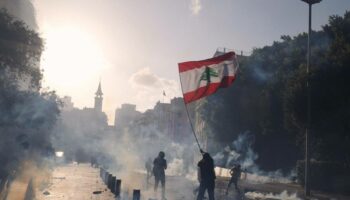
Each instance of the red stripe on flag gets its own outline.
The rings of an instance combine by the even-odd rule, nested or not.
[[[233,59],[234,59],[235,53],[233,52],[228,52],[230,53],[223,54],[223,55],[208,59],[199,61],[190,61],[177,64],[179,65],[179,71],[180,73],[183,72],[197,68],[202,68],[200,67],[211,65],[220,63],[226,60]]]
[[[236,78],[236,76],[224,76],[221,82],[219,83],[211,83],[207,86],[201,87],[194,91],[190,92],[184,94],[184,100],[185,104],[186,104],[199,99],[206,96],[210,95],[214,93],[220,88],[224,88],[229,86],[233,83]]]

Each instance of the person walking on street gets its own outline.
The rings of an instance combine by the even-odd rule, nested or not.
[[[149,180],[152,176],[153,175],[152,170],[152,159],[150,158],[145,162],[146,176],[146,186],[147,188],[149,184]]]
[[[209,200],[215,200],[214,194],[215,186],[215,181],[216,177],[214,169],[214,162],[212,158],[209,153],[203,152],[203,157],[198,163],[198,179],[200,183],[199,188],[197,199],[198,200],[203,200],[205,191],[207,190],[209,198]]]
[[[241,171],[241,167],[239,164],[230,169],[231,178],[229,183],[227,187],[226,194],[228,194],[228,191],[232,183],[236,186],[235,187],[236,191],[240,192],[239,188],[238,187],[238,180],[240,179],[242,170]]]
[[[156,158],[155,159],[153,163],[153,174],[155,178],[155,182],[154,189],[155,193],[157,191],[159,182],[161,182],[162,188],[162,200],[165,200],[165,171],[167,168],[167,162],[165,158],[165,153],[162,151],[160,151],[158,157]]]

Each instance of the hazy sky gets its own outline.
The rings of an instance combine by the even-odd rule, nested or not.
[[[108,115],[111,124],[114,119],[114,110],[123,103],[135,103],[140,111],[153,107],[157,100],[162,100],[162,90],[167,93],[166,101],[175,96],[181,96],[179,82],[177,62],[210,58],[218,47],[225,47],[239,51],[250,52],[253,48],[271,44],[275,40],[279,40],[281,35],[294,35],[307,30],[307,19],[308,9],[307,5],[299,0],[97,0],[34,0],[37,15],[39,30],[46,43],[46,48],[43,56],[42,67],[44,71],[44,86],[56,90],[60,96],[67,95],[72,97],[76,107],[92,107],[96,88],[101,77],[104,96],[104,104],[103,109]],[[324,0],[320,4],[313,5],[313,28],[319,30],[323,24],[327,23],[329,16],[334,14],[343,15],[346,10],[350,10],[350,0]]]

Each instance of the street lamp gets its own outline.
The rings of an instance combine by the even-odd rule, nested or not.
[[[301,0],[309,5],[309,17],[308,36],[307,57],[307,80],[306,84],[307,90],[307,121],[305,133],[305,184],[304,188],[306,196],[310,196],[310,147],[309,149],[310,140],[309,135],[310,137],[310,130],[311,112],[310,105],[311,101],[310,94],[310,86],[309,82],[310,76],[310,69],[309,71],[310,65],[310,61],[311,53],[310,48],[311,28],[312,7],[313,4],[319,3],[323,0]]]

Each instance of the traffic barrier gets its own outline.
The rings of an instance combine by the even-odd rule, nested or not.
[[[116,176],[114,176],[108,172],[108,171],[101,167],[100,170],[100,176],[102,180],[107,187],[115,196],[119,198],[121,195],[121,184],[122,180],[121,179],[117,179]],[[141,192],[139,191],[138,193],[136,190],[136,196],[137,198],[137,194]]]
[[[106,170],[103,175],[103,180],[104,184],[107,184],[108,176],[109,174]]]
[[[111,178],[111,180],[109,180],[109,183],[108,187],[114,195],[115,189],[115,187],[116,177],[112,175]]]
[[[106,185],[107,185],[107,188],[111,190],[112,174],[108,173]]]
[[[121,180],[120,179],[116,179],[115,186],[115,193],[114,193],[116,197],[119,197],[120,196],[121,188]]]
[[[133,190],[133,198],[131,199],[136,200],[140,200],[141,198],[141,191],[137,189],[135,190]]]

